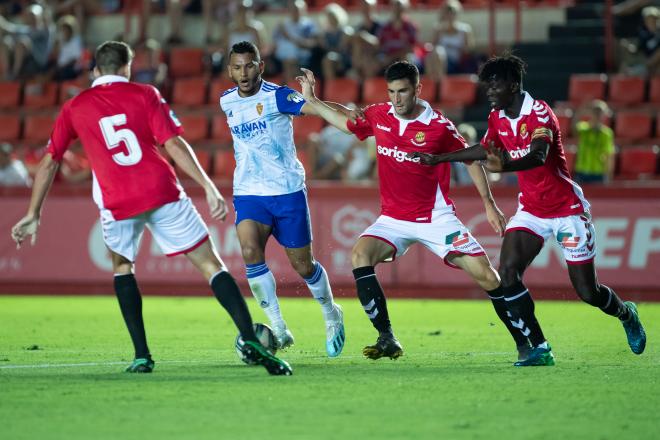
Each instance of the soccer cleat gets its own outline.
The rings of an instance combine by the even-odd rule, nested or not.
[[[517,345],[518,357],[518,361],[522,361],[526,359],[530,356],[532,350],[532,346],[530,342],[528,340],[526,344]]]
[[[126,368],[125,372],[134,373],[151,373],[155,367],[155,362],[150,358],[137,358]]]
[[[394,360],[403,355],[403,350],[401,345],[392,333],[381,333],[374,345],[364,347],[363,354],[367,358],[375,360],[384,357],[388,357]]]
[[[326,350],[329,357],[336,357],[340,355],[343,349],[345,342],[345,330],[343,320],[343,312],[341,308],[338,304],[335,304],[335,313],[337,318],[333,320],[329,319],[326,322]]]
[[[638,355],[644,353],[646,342],[646,334],[638,314],[636,304],[630,301],[627,301],[623,303],[627,306],[630,316],[628,320],[622,322],[627,338],[629,346],[633,353]]]
[[[277,350],[283,350],[293,345],[294,343],[294,338],[290,330],[284,325],[282,326],[273,326],[273,331],[277,344]]]
[[[547,344],[547,348],[542,347],[538,346],[531,349],[526,359],[515,362],[514,366],[518,367],[537,366],[551,366],[555,365],[554,357],[549,344]]]
[[[255,341],[245,341],[242,350],[244,357],[252,363],[264,366],[270,375],[292,375],[293,371],[289,364],[285,361],[280,359],[273,355],[264,347],[259,343]]]

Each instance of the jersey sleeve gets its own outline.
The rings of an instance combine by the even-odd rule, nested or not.
[[[364,140],[369,137],[374,135],[373,124],[372,126],[373,114],[374,110],[375,112],[375,107],[371,106],[365,109],[364,114],[364,119],[359,119],[354,122],[350,120],[347,121],[347,128],[361,140]]]
[[[438,123],[443,127],[443,135],[439,146],[442,148],[442,152],[452,152],[469,147],[469,146],[463,137],[458,131],[452,121],[442,115],[439,116]]]
[[[65,104],[57,118],[47,146],[47,150],[56,162],[61,162],[64,155],[72,141],[78,137],[73,127],[70,116],[70,106]]]
[[[531,134],[531,141],[538,139],[544,140],[551,144],[556,137],[556,134],[558,130],[558,125],[556,117],[548,105],[541,101],[536,101],[532,107],[535,125]]]
[[[294,115],[298,116],[302,114],[301,112],[302,108],[306,101],[302,95],[298,92],[285,86],[281,86],[275,92],[275,96],[277,108],[280,113]]]
[[[163,145],[168,140],[176,136],[183,134],[184,130],[180,122],[165,100],[156,88],[152,87],[148,87],[147,98],[147,104],[149,115],[149,125],[154,138],[159,145]]]

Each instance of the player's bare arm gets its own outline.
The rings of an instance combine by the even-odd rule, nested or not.
[[[339,129],[347,133],[351,133],[346,126],[350,118],[344,112],[330,106],[326,103],[316,97],[314,92],[315,80],[314,75],[310,70],[302,68],[303,74],[296,78],[301,85],[301,92],[306,101],[302,109],[303,113],[317,115]]]
[[[498,235],[502,236],[506,226],[506,218],[502,212],[497,206],[491,192],[485,172],[481,164],[477,162],[474,162],[467,166],[468,171],[472,180],[480,195],[484,204],[488,221],[491,226]]]
[[[526,170],[542,166],[545,162],[550,146],[546,139],[536,139],[531,142],[529,153],[520,159],[513,160],[504,148],[497,148],[491,142],[491,146],[488,150],[485,164],[485,168],[492,172],[509,172]]]
[[[27,214],[13,226],[11,232],[12,238],[17,244],[18,249],[26,237],[31,236],[31,244],[34,245],[36,241],[37,231],[41,214],[41,210],[46,197],[52,185],[53,180],[59,168],[59,163],[54,160],[48,152],[39,163],[34,180],[31,198]]]
[[[468,162],[486,160],[486,152],[481,144],[477,144],[470,147],[458,150],[450,153],[438,154],[433,154],[421,152],[415,152],[407,153],[407,157],[412,159],[419,158],[421,163],[427,165],[435,165],[446,162]]]
[[[225,220],[228,211],[225,200],[213,182],[208,176],[201,166],[189,144],[180,136],[176,136],[165,142],[165,148],[176,164],[182,170],[197,183],[204,188],[211,215],[213,219]]]

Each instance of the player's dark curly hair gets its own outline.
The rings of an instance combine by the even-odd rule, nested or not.
[[[385,72],[385,78],[387,82],[391,82],[397,80],[404,79],[408,79],[413,86],[417,86],[419,82],[419,70],[415,65],[410,63],[406,61],[397,61],[392,64],[388,67]]]
[[[494,78],[520,84],[522,90],[522,85],[523,77],[526,72],[526,63],[520,58],[510,53],[507,53],[501,56],[496,56],[492,57],[483,64],[479,71],[479,82],[487,82]]]
[[[256,61],[261,61],[259,49],[252,42],[246,41],[242,41],[233,45],[230,51],[229,56],[231,59],[231,55],[235,53],[238,54],[243,54],[248,53],[253,54]]]
[[[123,42],[117,41],[106,41],[97,47],[95,54],[95,60],[96,66],[101,73],[102,74],[117,74],[118,70],[132,61],[134,54],[129,45]]]

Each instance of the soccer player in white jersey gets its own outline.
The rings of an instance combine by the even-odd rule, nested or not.
[[[515,340],[520,357],[524,358],[529,348],[528,341],[509,320],[501,292],[500,279],[481,246],[455,215],[453,203],[448,197],[450,174],[449,164],[428,168],[417,159],[407,158],[406,154],[420,149],[429,153],[447,152],[465,149],[467,145],[450,120],[418,97],[421,89],[418,69],[408,62],[396,62],[389,66],[385,73],[390,102],[372,105],[364,110],[363,118],[352,121],[342,113],[320,101],[313,95],[314,77],[309,70],[303,69],[305,75],[298,78],[307,101],[327,121],[343,131],[353,133],[361,139],[374,135],[377,145],[377,158],[382,211],[380,217],[362,233],[352,252],[352,264],[359,300],[379,335],[376,344],[363,348],[363,354],[372,360],[387,356],[396,360],[404,351],[393,333],[388,314],[384,293],[376,277],[374,266],[382,262],[391,261],[405,253],[412,244],[419,243],[441,258],[448,266],[462,269],[482,288],[487,292],[499,317]],[[468,170],[483,200],[489,224],[501,235],[505,224],[505,218],[494,203],[482,166],[474,162]]]
[[[224,92],[220,98],[220,107],[225,114],[234,142],[236,165],[233,183],[233,201],[236,212],[237,233],[246,267],[247,279],[253,294],[271,322],[279,348],[285,348],[293,344],[294,339],[283,318],[276,293],[276,281],[265,260],[266,243],[271,234],[284,247],[292,267],[305,281],[311,293],[321,306],[326,327],[326,350],[329,357],[336,357],[342,352],[345,339],[342,309],[334,301],[327,274],[322,265],[314,259],[311,246],[312,236],[305,184],[305,172],[297,157],[293,139],[292,116],[315,113],[297,91],[262,80],[264,64],[255,45],[249,42],[239,42],[231,47],[228,70],[230,76],[237,86]]]
[[[554,365],[554,356],[534,313],[535,307],[528,289],[523,283],[524,273],[541,250],[546,240],[554,237],[562,248],[566,261],[570,280],[578,296],[585,302],[618,319],[623,325],[631,351],[636,354],[643,353],[646,343],[646,335],[635,304],[629,301],[624,302],[609,286],[599,283],[595,268],[596,236],[590,213],[590,207],[580,187],[571,180],[564,154],[558,122],[551,108],[543,101],[534,99],[522,87],[525,64],[523,60],[513,55],[490,58],[480,69],[479,80],[487,86],[487,95],[492,107],[488,120],[488,130],[480,143],[462,151],[441,155],[432,155],[422,152],[411,155],[430,165],[452,161],[487,160],[487,168],[494,172],[517,172],[520,189],[518,210],[507,225],[500,255],[500,272],[505,300],[514,320],[518,323],[534,347],[527,359],[518,361],[516,366],[539,366]]]

